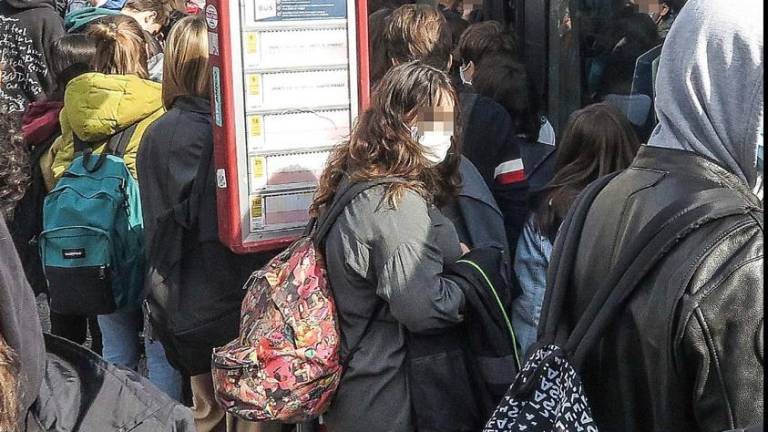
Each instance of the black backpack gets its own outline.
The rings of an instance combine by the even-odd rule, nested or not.
[[[672,203],[655,216],[640,232],[633,244],[622,252],[602,287],[598,287],[583,316],[570,329],[561,319],[578,251],[578,244],[589,208],[598,194],[617,174],[601,178],[590,185],[576,200],[558,235],[551,259],[546,293],[540,322],[539,341],[532,347],[521,371],[483,430],[487,432],[518,431],[536,432],[575,431],[597,432],[598,428],[593,416],[579,373],[587,355],[601,339],[601,335],[620,314],[634,290],[656,263],[683,238],[702,225],[724,217],[757,211],[735,192],[724,188],[706,190]]]
[[[199,167],[188,197],[157,218],[155,231],[152,238],[147,240],[150,245],[145,292],[144,308],[151,335],[163,343],[170,365],[191,376],[210,372],[211,355],[213,348],[227,343],[238,336],[241,303],[246,291],[242,288],[254,269],[259,268],[270,258],[270,254],[237,255],[220,243],[216,234],[216,208],[212,158],[213,144],[208,142],[203,148]]]

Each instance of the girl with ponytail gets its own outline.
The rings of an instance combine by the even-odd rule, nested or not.
[[[60,116],[62,135],[61,150],[56,154],[52,170],[56,179],[60,178],[75,157],[74,140],[75,136],[93,148],[94,154],[100,154],[109,138],[133,125],[137,125],[128,143],[123,159],[133,177],[137,179],[136,160],[142,137],[149,126],[164,113],[161,84],[149,80],[147,47],[141,26],[136,20],[127,16],[117,15],[103,18],[89,27],[86,34],[95,41],[97,52],[92,62],[93,72],[81,75],[70,81],[65,90],[64,107]],[[98,320],[102,331],[103,355],[106,360],[129,369],[137,369],[140,352],[139,331],[144,320],[140,307],[127,310],[122,309],[108,315],[99,315]],[[150,379],[155,385],[173,398],[181,399],[181,375],[168,363],[162,344],[145,337],[144,343]],[[141,299],[136,299],[135,304],[141,304]],[[134,292],[143,292],[142,288]]]

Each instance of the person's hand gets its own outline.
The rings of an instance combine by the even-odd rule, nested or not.
[[[460,241],[460,246],[462,253],[462,254],[466,254],[470,252],[470,248],[465,244],[461,242]]]

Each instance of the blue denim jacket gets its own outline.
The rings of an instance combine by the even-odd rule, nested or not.
[[[521,352],[525,353],[531,345],[536,341],[538,324],[547,283],[547,271],[553,246],[549,239],[535,229],[532,215],[526,223],[518,242],[514,263],[514,268],[522,293],[513,303],[511,315],[512,324],[520,344]]]

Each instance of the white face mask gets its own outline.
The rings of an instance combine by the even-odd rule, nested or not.
[[[464,85],[471,86],[472,82],[471,81],[466,79],[465,74],[468,69],[469,69],[470,66],[471,65],[468,64],[460,66],[459,71],[459,75],[461,80]]]
[[[433,166],[437,165],[446,159],[452,143],[452,134],[444,131],[428,131],[422,132],[415,126],[410,128],[412,137],[423,147],[426,159],[431,162]]]

